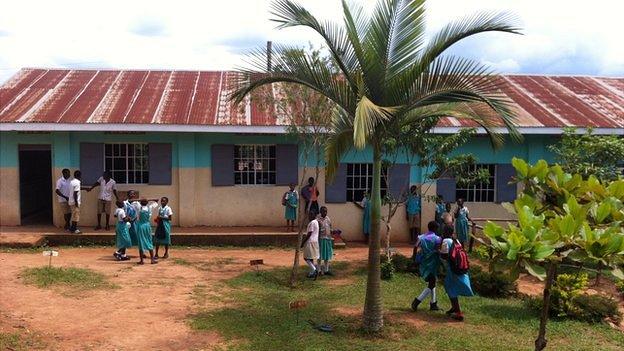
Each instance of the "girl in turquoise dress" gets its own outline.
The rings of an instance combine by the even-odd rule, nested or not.
[[[285,193],[283,198],[282,203],[285,207],[285,217],[287,224],[287,231],[294,231],[294,227],[297,215],[298,203],[298,194],[295,188],[295,184],[291,183],[289,186],[290,190]]]
[[[444,228],[443,235],[444,238],[441,245],[440,253],[446,268],[446,275],[444,281],[445,290],[451,302],[452,308],[445,313],[458,321],[463,321],[464,317],[460,307],[458,297],[461,296],[473,296],[470,280],[468,273],[464,274],[457,274],[452,271],[448,260],[449,258],[449,254],[453,248],[453,245],[459,244],[453,237],[453,228],[449,226]]]
[[[459,241],[463,246],[468,241],[469,235],[469,221],[472,222],[472,221],[469,217],[469,212],[468,208],[464,206],[464,200],[460,198],[457,201],[457,209],[454,216],[455,218],[455,232]]]
[[[130,224],[129,229],[128,227],[129,235],[131,242],[132,246],[138,245],[138,240],[136,230],[136,226],[137,214],[136,207],[131,203],[133,194],[131,190],[128,193],[129,200],[124,201],[124,210]]]
[[[169,257],[168,253],[171,242],[171,229],[172,211],[168,204],[168,197],[162,197],[160,201],[161,205],[158,209],[158,222],[154,237],[155,248],[155,258],[159,258],[159,249],[160,245],[165,245],[165,252],[162,258],[166,259]]]
[[[113,255],[117,260],[122,261],[129,260],[129,258],[126,254],[126,249],[132,246],[131,240],[129,234],[129,229],[130,224],[129,219],[124,210],[124,203],[120,201],[116,201],[117,208],[114,215],[117,219],[116,230],[116,243],[117,251]]]
[[[158,206],[156,200],[150,200],[142,199],[140,202],[141,206],[138,219],[137,228],[137,235],[140,260],[137,264],[144,264],[144,251],[149,251],[151,263],[154,264],[158,263],[157,259],[154,257],[154,253],[152,239],[150,219],[151,217],[151,211]]]
[[[363,214],[362,223],[363,233],[366,239],[368,240],[371,230],[371,212],[372,208],[368,192],[365,192],[361,203],[353,202],[357,205],[363,209]]]
[[[430,310],[435,311],[439,310],[437,303],[437,296],[435,287],[437,280],[438,270],[440,262],[438,250],[442,239],[435,233],[438,228],[437,222],[431,220],[428,224],[428,232],[419,236],[416,243],[417,253],[417,260],[419,264],[420,275],[429,285],[424,289],[419,296],[414,299],[411,307],[415,312],[419,305],[431,294],[430,306]]]
[[[319,239],[320,255],[319,264],[320,274],[332,276],[333,274],[330,269],[330,262],[333,258],[333,246],[334,240],[332,234],[331,223],[331,219],[327,216],[328,210],[326,206],[322,206],[320,209],[320,216],[317,218],[319,222]]]

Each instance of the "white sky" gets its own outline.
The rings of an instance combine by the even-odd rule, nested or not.
[[[0,83],[23,67],[125,68],[226,69],[231,69],[242,64],[242,54],[255,47],[264,45],[267,40],[305,45],[309,42],[320,43],[311,31],[295,29],[276,30],[268,11],[270,0],[160,1],[127,0],[123,1],[13,0],[4,2],[0,11]],[[490,34],[478,36],[453,49],[452,53],[474,58],[487,62],[502,73],[573,74],[624,76],[624,2],[620,0],[597,0],[591,1],[563,0],[429,0],[428,29],[432,31],[453,19],[480,10],[508,10],[520,17],[524,27],[525,36]],[[342,14],[339,0],[300,0],[316,16],[340,21]],[[376,0],[358,0],[372,6]]]

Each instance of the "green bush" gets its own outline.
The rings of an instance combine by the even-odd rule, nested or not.
[[[481,245],[474,247],[472,254],[477,258],[484,261],[489,261],[490,259],[490,255],[488,247],[484,245]]]
[[[381,264],[381,279],[386,280],[390,280],[393,278],[394,274],[394,266],[392,262],[389,262],[386,258]]]
[[[624,280],[619,280],[621,281],[616,282],[616,288],[623,296],[624,298]]]
[[[499,272],[489,272],[485,271],[478,266],[472,265],[470,271],[470,279],[473,290],[480,296],[497,298],[511,296],[517,292],[517,284],[510,276]]]
[[[391,258],[395,273],[396,272],[409,273],[413,273],[417,272],[417,266],[413,259],[405,256],[399,253],[395,253]]]
[[[577,311],[575,311],[576,307],[573,303],[573,299],[582,294],[588,286],[588,275],[585,273],[581,273],[577,274],[559,274],[557,277],[552,289],[551,297],[550,314],[554,316],[573,316]]]
[[[608,318],[617,323],[621,320],[621,315],[618,310],[618,305],[616,301],[612,299],[598,295],[592,295],[582,294],[573,298],[572,303],[574,308],[570,310],[569,316],[575,319],[592,323],[598,323]]]

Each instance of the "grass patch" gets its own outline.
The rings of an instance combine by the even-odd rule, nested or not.
[[[46,347],[46,346],[41,340],[39,336],[32,333],[26,333],[14,332],[12,333],[0,332],[0,350],[4,350],[23,351],[35,349],[42,349]]]
[[[217,257],[217,258],[205,260],[206,261],[191,261],[184,259],[180,258],[176,258],[172,259],[173,263],[184,266],[191,267],[203,271],[213,271],[222,269],[225,265],[230,265],[236,262],[236,259],[229,257]]]
[[[41,288],[62,287],[68,287],[78,291],[86,290],[116,288],[116,286],[108,282],[107,278],[102,274],[89,269],[70,267],[46,267],[37,267],[24,269],[20,275],[26,284],[34,285]]]
[[[228,349],[239,350],[410,350],[418,349],[483,350],[531,350],[539,325],[537,315],[525,308],[522,301],[516,298],[492,299],[476,297],[461,300],[467,319],[464,323],[451,323],[443,314],[426,311],[414,313],[409,310],[410,303],[425,285],[421,279],[411,274],[397,273],[392,281],[382,281],[386,325],[381,335],[367,335],[360,330],[362,304],[364,300],[366,274],[360,267],[349,267],[343,263],[333,265],[337,278],[320,277],[317,281],[305,280],[305,268],[300,271],[300,285],[293,290],[287,286],[288,268],[245,273],[228,281],[226,285],[228,295],[236,304],[213,310],[198,310],[188,318],[192,329],[216,331],[229,342]],[[624,334],[604,324],[592,325],[575,321],[552,321],[548,327],[549,350],[620,350],[624,342]],[[299,325],[287,302],[305,298],[309,306],[301,311]],[[334,333],[324,333],[313,329],[307,320],[334,326]],[[450,303],[439,284],[439,303],[442,308],[450,308]],[[348,278],[353,281],[347,285],[330,285],[330,279]]]

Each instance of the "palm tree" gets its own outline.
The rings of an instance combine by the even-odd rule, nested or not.
[[[320,64],[307,53],[288,46],[276,46],[272,54],[274,70],[267,72],[266,51],[260,50],[251,53],[248,57],[249,68],[241,69],[241,80],[231,99],[240,102],[255,89],[273,83],[293,83],[305,86],[321,94],[334,103],[335,107],[325,152],[327,177],[332,179],[342,155],[353,147],[360,149],[371,147],[373,155],[372,216],[368,261],[368,275],[363,320],[364,330],[377,333],[383,326],[382,300],[380,288],[380,234],[382,146],[384,139],[404,126],[429,124],[445,116],[471,119],[486,130],[495,146],[502,144],[502,139],[493,126],[506,126],[512,135],[518,136],[513,127],[513,112],[508,101],[500,92],[500,80],[479,62],[442,54],[452,45],[465,38],[484,32],[499,32],[518,33],[519,29],[511,15],[504,13],[480,13],[451,23],[425,41],[425,0],[379,0],[371,13],[366,13],[360,5],[342,2],[344,21],[343,25],[319,20],[303,7],[291,0],[275,0],[272,5],[273,21],[279,23],[279,28],[296,27],[308,27],[322,37],[330,58],[330,64]]]

